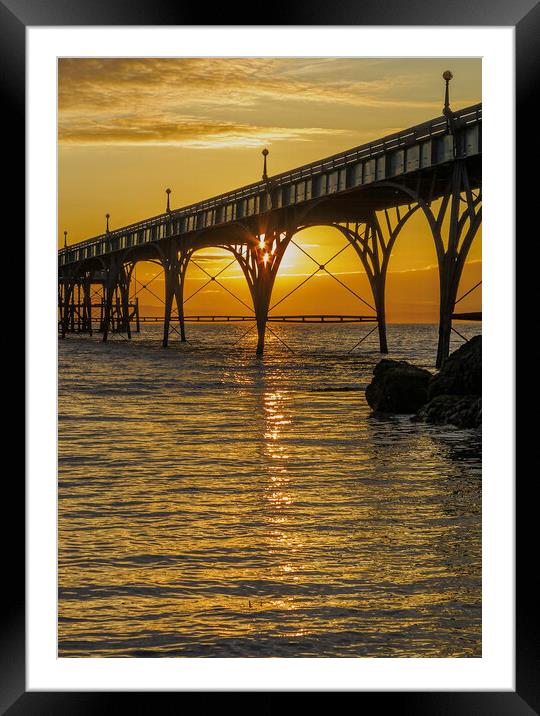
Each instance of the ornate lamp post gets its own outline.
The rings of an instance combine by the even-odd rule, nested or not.
[[[106,233],[109,233],[109,222],[110,214],[108,213],[104,216],[106,216]]]
[[[166,210],[167,213],[170,213],[171,209],[170,208],[170,197],[171,189],[169,188],[168,187],[165,191],[167,195],[167,199]]]
[[[443,114],[446,118],[447,124],[447,133],[453,137],[453,154],[455,158],[457,156],[457,152],[455,132],[455,120],[453,112],[450,108],[449,89],[449,84],[453,76],[452,72],[450,70],[446,70],[442,76],[445,81],[445,101],[443,110]]]
[[[447,117],[451,116],[452,114],[450,107],[449,96],[449,84],[453,77],[452,71],[446,70],[442,76],[445,81],[446,85],[445,90],[445,101],[443,110],[443,114]]]
[[[64,230],[64,251],[68,250],[67,249],[67,230]]]
[[[267,157],[269,153],[269,149],[265,148],[262,150],[262,154],[264,158],[263,173],[262,178],[263,182],[268,180],[267,167]]]

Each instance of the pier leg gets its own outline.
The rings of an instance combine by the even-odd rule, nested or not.
[[[440,273],[440,306],[439,323],[438,342],[436,362],[436,368],[440,368],[448,357],[450,350],[450,342],[452,327],[452,320],[459,282],[461,278],[462,268],[456,261],[455,253],[449,245],[447,252],[444,258]]]
[[[165,270],[165,301],[164,324],[162,346],[164,348],[168,347],[169,339],[170,322],[174,289],[171,278],[171,268],[167,267]]]
[[[121,307],[120,288],[118,284],[115,293],[115,316],[116,320],[114,329],[116,333],[120,333],[123,327],[123,317]]]
[[[436,368],[440,368],[448,356],[450,351],[449,349],[452,324],[451,315],[446,311],[443,312],[443,308],[441,307],[439,326],[439,332],[436,362]]]
[[[87,292],[88,278],[85,276],[84,280],[81,283],[82,294],[81,299],[81,309],[82,313],[81,320],[81,330],[84,334],[88,332],[88,311]]]
[[[256,353],[257,356],[261,356],[264,354],[265,340],[266,324],[266,320],[258,319],[257,322],[258,339]]]
[[[86,319],[87,323],[86,327],[88,332],[91,337],[92,335],[92,300],[91,275],[89,275],[85,283],[84,289],[85,293],[84,293],[86,309]]]
[[[104,329],[104,310],[106,299],[106,290],[104,285],[102,285],[101,294],[100,308],[99,327],[99,332],[103,333]]]
[[[66,287],[66,283],[63,279],[59,284],[59,291],[58,295],[59,305],[59,326],[60,334],[61,338],[65,338],[64,324],[65,316],[65,307]]]
[[[259,275],[255,288],[255,296],[254,305],[256,317],[258,340],[257,342],[256,355],[260,356],[264,355],[266,327],[270,301],[274,280],[270,273],[263,273],[264,269]]]
[[[103,336],[102,341],[107,342],[110,328],[114,329],[114,322],[111,327],[111,324],[113,304],[116,288],[118,283],[118,271],[117,266],[113,265],[108,269],[106,281],[104,285]]]
[[[186,342],[185,323],[184,317],[183,298],[183,280],[181,280],[175,291],[176,300],[179,322],[180,334],[180,338],[181,342]]]
[[[262,311],[258,311],[257,320],[257,325],[258,339],[256,351],[256,356],[261,356],[264,354],[265,340],[266,327],[267,319],[267,313],[265,316]]]
[[[369,242],[371,236],[371,249],[372,273],[371,277],[368,275],[370,282],[376,310],[378,329],[380,351],[383,355],[388,353],[388,348],[386,328],[385,301],[385,291],[388,262],[386,255],[387,246],[384,241],[381,228],[375,212],[374,211],[371,221],[366,228],[366,236]]]
[[[388,349],[386,328],[385,307],[385,291],[386,273],[380,273],[375,280],[373,289],[377,317],[378,329],[380,351],[383,355],[388,353]]]
[[[68,331],[71,311],[70,312],[71,301],[74,283],[68,279],[64,280],[63,293],[63,307],[61,325],[61,338],[64,339]]]
[[[128,339],[131,339],[131,330],[129,310],[129,300],[126,287],[122,287],[123,312],[123,320],[126,334]]]
[[[75,284],[74,284],[71,291],[71,299],[69,303],[69,313],[70,317],[69,321],[71,334],[75,332]]]
[[[77,333],[80,334],[82,330],[81,311],[82,307],[81,294],[81,284],[79,280],[77,283],[77,315],[76,319],[77,327]]]
[[[176,267],[174,271],[173,281],[174,283],[174,292],[177,308],[180,332],[180,338],[181,342],[186,342],[183,298],[185,277],[189,261],[192,251],[188,249],[179,253],[175,258]]]
[[[180,326],[181,342],[186,342],[185,324],[183,312],[183,307],[179,309],[180,313],[179,322]]]
[[[135,296],[135,312],[136,328],[136,332],[140,334],[140,325],[139,304],[139,298]]]
[[[121,330],[125,331],[128,339],[131,339],[131,331],[129,309],[129,278],[123,265],[120,274],[119,288],[121,303],[121,319],[120,317]]]
[[[105,287],[104,290],[104,303],[103,310],[102,333],[102,341],[107,343],[110,323],[111,317],[111,313],[114,288]]]
[[[59,280],[58,285],[58,329],[61,331],[63,320],[63,281]]]

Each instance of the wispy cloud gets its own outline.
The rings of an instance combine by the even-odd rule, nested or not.
[[[68,113],[59,121],[59,140],[65,144],[133,145],[142,143],[152,145],[175,145],[194,148],[237,147],[254,147],[280,140],[306,141],[318,135],[326,135],[328,130],[315,127],[292,128],[273,126],[259,126],[230,121],[219,121],[206,117],[198,118],[155,114],[135,117],[131,115],[105,115],[95,112],[81,117]]]
[[[186,101],[192,106],[252,106],[266,99],[285,99],[308,102],[325,102],[374,106],[405,106],[432,107],[439,103],[410,96],[399,97],[411,82],[411,78],[403,76],[379,77],[368,79],[337,79],[335,62],[330,58],[312,61],[271,58],[199,58],[157,59],[62,59],[59,64],[59,109],[86,109],[99,106],[103,109],[137,105],[153,100],[180,109]],[[332,70],[332,74],[323,72],[325,66]]]
[[[360,74],[358,60],[338,58],[289,59],[283,58],[143,58],[107,59],[59,59],[59,140],[66,144],[175,144],[188,147],[251,147],[282,140],[308,141],[326,133],[347,133],[343,127],[297,126],[303,115],[302,106],[310,106],[309,117],[317,116],[316,106],[327,112],[336,107],[345,107],[400,109],[422,108],[434,112],[440,108],[440,97],[435,102],[428,96],[410,91],[412,76],[374,72],[375,63],[361,65],[372,71]]]

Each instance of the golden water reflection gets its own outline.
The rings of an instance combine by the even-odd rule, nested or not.
[[[264,492],[268,507],[267,518],[269,525],[278,526],[282,529],[270,529],[268,533],[268,555],[275,563],[277,572],[275,574],[276,579],[285,583],[296,583],[300,581],[300,572],[302,568],[302,549],[304,543],[295,529],[295,514],[290,512],[295,502],[292,490],[290,489],[287,462],[289,458],[289,451],[283,441],[292,422],[287,403],[288,399],[286,392],[278,390],[265,392],[263,396],[264,426],[264,454],[267,481]],[[281,597],[276,596],[266,604],[266,608],[294,611],[297,607],[295,596]]]
[[[154,345],[109,345],[71,340],[60,346],[59,599],[59,648],[61,656],[430,656],[439,657],[478,656],[481,652],[481,497],[478,454],[471,448],[472,436],[399,420],[373,421],[359,391],[326,390],[367,380],[373,366],[367,361],[320,361],[316,353],[299,357],[277,354],[255,362],[250,352],[186,349],[186,353],[158,351]],[[110,372],[111,359],[122,365],[122,371]]]

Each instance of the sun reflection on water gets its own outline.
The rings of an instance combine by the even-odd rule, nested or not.
[[[284,392],[280,391],[265,392],[263,398],[264,422],[264,441],[263,454],[266,459],[267,474],[270,481],[266,490],[267,500],[278,510],[293,504],[293,498],[287,490],[288,478],[287,462],[289,455],[286,446],[280,441],[283,437],[286,426],[291,425],[291,419],[287,417],[285,408],[286,400]]]
[[[119,342],[106,348],[96,341],[71,339],[60,345],[59,604],[59,656],[191,656],[195,657],[338,656],[477,656],[481,654],[481,519],[480,461],[470,435],[400,420],[374,420],[356,387],[369,379],[376,357],[320,359],[320,351],[289,355],[276,346],[261,361],[253,358],[253,344],[223,350],[224,327],[192,326],[189,333],[213,341],[211,348],[160,351],[153,340],[131,346]],[[285,328],[308,348],[323,335],[311,327]],[[396,333],[418,355],[418,333],[396,328]],[[323,328],[331,346],[349,328]],[[122,360],[123,370],[110,373],[111,358]],[[429,326],[425,331],[431,346],[437,337]]]
[[[267,481],[265,488],[265,498],[270,509],[267,515],[268,523],[273,526],[268,533],[268,552],[272,557],[276,566],[275,578],[282,586],[284,594],[275,596],[271,601],[271,608],[291,612],[298,609],[298,597],[285,594],[292,584],[299,583],[302,566],[302,557],[303,541],[299,536],[298,517],[294,510],[295,501],[291,487],[288,467],[289,451],[284,441],[287,435],[287,430],[292,424],[287,404],[288,397],[285,391],[275,390],[265,392],[263,396],[264,426],[264,450]]]

